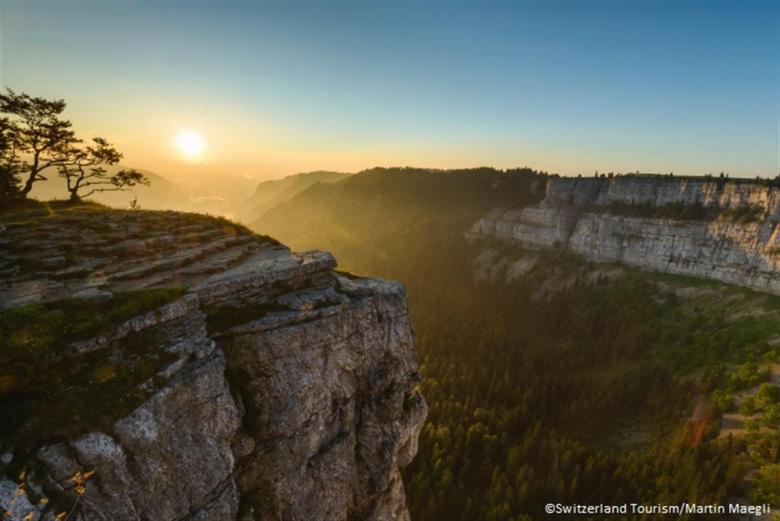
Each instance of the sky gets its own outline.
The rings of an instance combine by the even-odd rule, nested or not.
[[[215,173],[267,178],[320,169],[354,171],[375,166],[467,167],[488,165],[503,168],[525,166],[566,175],[636,171],[684,174],[729,173],[735,176],[776,176],[780,171],[780,0],[678,0],[420,1],[276,1],[272,2],[202,1],[0,1],[0,85],[38,96],[67,100],[67,116],[82,136],[104,135],[124,153],[124,164],[162,174]],[[191,158],[176,145],[184,130],[196,133],[204,147]]]

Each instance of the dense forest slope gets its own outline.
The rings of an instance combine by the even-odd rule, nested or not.
[[[776,297],[706,280],[641,271],[614,262],[595,264],[563,248],[526,248],[494,238],[464,238],[474,223],[496,208],[539,207],[546,194],[547,177],[530,171],[374,169],[329,186],[317,185],[267,212],[252,226],[298,248],[323,247],[335,252],[345,269],[398,279],[406,284],[423,374],[422,391],[430,405],[429,419],[422,432],[419,455],[404,472],[412,519],[417,521],[452,520],[523,520],[543,518],[546,502],[667,504],[688,501],[704,504],[732,501],[780,503],[780,365],[780,302]]]
[[[400,469],[412,460],[426,412],[426,403],[415,387],[419,380],[404,290],[395,282],[349,276],[334,271],[335,258],[319,250],[296,254],[275,241],[224,220],[172,212],[118,211],[99,206],[50,203],[0,215],[0,516],[11,521],[98,520],[222,521],[344,519],[384,521],[408,519]]]

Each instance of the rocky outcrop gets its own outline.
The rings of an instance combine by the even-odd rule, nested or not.
[[[416,365],[412,355],[410,330],[402,288],[395,283],[349,279],[339,276],[336,288],[298,293],[290,303],[293,311],[276,311],[217,337],[218,345],[229,354],[228,369],[235,374],[245,408],[257,412],[248,430],[253,450],[240,461],[239,483],[262,518],[305,519],[350,519],[381,520],[408,519],[399,469],[409,463],[416,452],[416,441],[425,416],[424,402],[411,385],[417,379]],[[291,380],[290,373],[302,376]]]
[[[780,294],[780,251],[776,223],[757,223],[739,224],[718,221],[702,222],[684,222],[672,220],[636,218],[590,213],[583,216],[568,243],[570,249],[587,259],[598,262],[617,261],[630,265],[662,272],[701,277],[772,293]]]
[[[98,358],[110,367],[96,369],[101,382],[124,381],[116,407],[102,407],[88,423],[80,410],[63,411],[73,421],[39,439],[27,436],[45,410],[27,410],[0,434],[0,513],[15,521],[68,519],[93,520],[399,520],[408,519],[400,469],[412,460],[427,409],[423,398],[416,392],[417,372],[403,286],[393,282],[352,277],[334,271],[335,259],[324,252],[292,253],[285,247],[224,222],[181,214],[101,211],[96,214],[72,212],[39,221],[7,224],[3,232],[6,264],[15,263],[0,279],[0,308],[34,302],[52,309],[75,298],[101,302],[108,310],[113,299],[176,286],[181,296],[117,323],[97,335],[60,345],[49,370],[93,363]],[[25,390],[2,385],[14,379],[0,368],[0,415],[16,411],[10,400],[25,400]],[[81,230],[100,226],[103,232],[83,232],[91,246],[71,249],[67,243]],[[137,233],[114,233],[112,226],[126,218],[125,226]],[[35,263],[28,248],[43,238]],[[37,262],[61,256],[68,262]],[[69,270],[70,265],[89,266],[89,270]]]
[[[79,501],[77,508],[78,518],[86,520],[177,519],[234,519],[237,513],[239,493],[233,475],[235,460],[230,445],[240,427],[240,417],[224,376],[225,361],[222,352],[214,351],[204,359],[189,361],[171,377],[170,381],[130,414],[115,421],[109,432],[93,431],[76,438],[41,447],[34,456],[38,469],[30,474],[28,482],[37,480],[44,494],[74,495]],[[74,488],[74,476],[94,471],[81,496]],[[214,516],[215,511],[225,515]]]
[[[622,176],[611,178],[549,178],[545,199],[536,207],[512,209],[496,209],[476,223],[467,234],[473,238],[499,238],[531,249],[564,248],[594,262],[620,262],[633,266],[663,272],[702,277],[773,293],[780,294],[780,188],[765,183],[652,176]]]

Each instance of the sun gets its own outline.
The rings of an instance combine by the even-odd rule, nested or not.
[[[175,138],[175,145],[179,152],[188,160],[196,160],[200,158],[205,148],[205,142],[199,133],[191,129],[184,129],[179,131]]]

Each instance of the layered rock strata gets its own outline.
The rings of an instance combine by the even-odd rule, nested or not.
[[[417,371],[403,287],[393,282],[352,277],[334,271],[335,259],[324,252],[293,253],[277,243],[216,220],[171,213],[101,211],[6,225],[1,233],[5,271],[0,276],[0,306],[9,309],[19,305],[77,298],[109,302],[124,292],[179,287],[182,297],[118,323],[96,336],[61,345],[53,367],[104,353],[116,372],[143,352],[153,366],[153,376],[127,389],[127,400],[137,399],[130,411],[107,416],[91,426],[63,428],[60,434],[32,444],[24,439],[0,448],[0,512],[12,520],[53,520],[64,511],[69,519],[92,520],[408,520],[400,471],[413,458],[427,408],[416,389]],[[0,402],[25,396],[0,386]],[[1,432],[0,440],[14,439],[11,432]],[[139,352],[138,338],[148,343]]]
[[[652,176],[623,176],[611,178],[549,178],[545,198],[537,207],[495,210],[473,225],[468,237],[499,238],[533,249],[558,248],[566,249],[594,262],[618,262],[655,271],[702,277],[776,294],[780,293],[780,188],[765,183]]]

